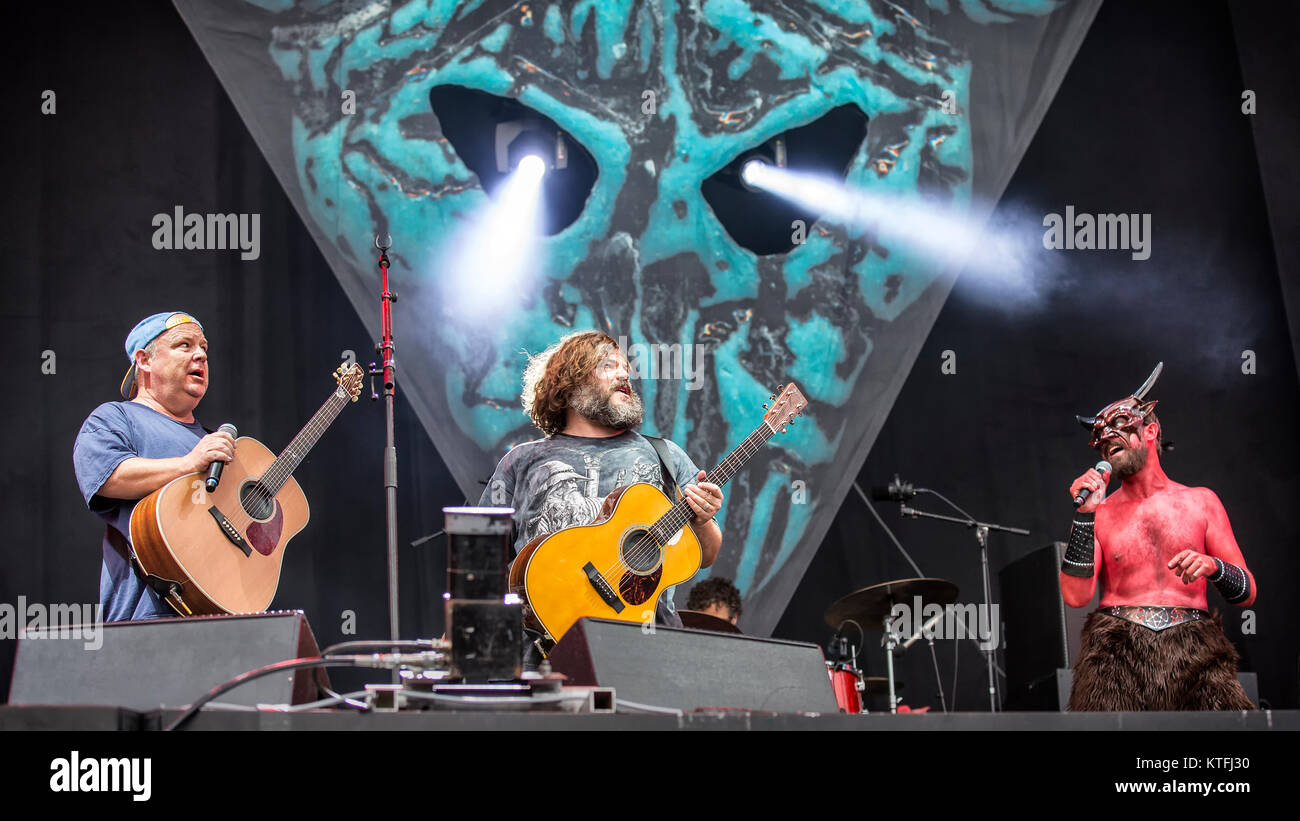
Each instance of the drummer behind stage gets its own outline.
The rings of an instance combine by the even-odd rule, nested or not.
[[[1082,608],[1091,600],[1099,577],[1102,590],[1099,609],[1087,616],[1068,709],[1072,711],[1239,710],[1254,709],[1237,678],[1237,652],[1224,633],[1219,617],[1206,611],[1206,582],[1214,585],[1229,604],[1246,607],[1256,600],[1255,581],[1236,542],[1225,509],[1213,490],[1180,485],[1165,474],[1160,463],[1162,427],[1154,412],[1156,401],[1142,401],[1161,370],[1159,364],[1140,391],[1081,421],[1092,430],[1092,444],[1120,475],[1122,486],[1113,496],[1105,497],[1107,477],[1092,468],[1069,486],[1072,499],[1084,488],[1091,493],[1076,513],[1060,575],[1062,595],[1069,606]]]
[[[711,577],[694,586],[688,596],[687,609],[703,613],[727,621],[734,626],[742,614],[742,602],[740,592],[730,580],[720,577]]]

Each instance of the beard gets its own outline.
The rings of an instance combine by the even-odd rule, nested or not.
[[[1134,449],[1126,445],[1123,449],[1112,455],[1109,459],[1116,474],[1121,478],[1128,478],[1139,472],[1145,465],[1147,461],[1147,452],[1145,448]]]
[[[569,400],[569,405],[573,410],[592,422],[607,427],[619,430],[626,430],[640,425],[644,417],[643,403],[634,391],[628,394],[628,401],[618,405],[613,404],[613,397],[617,389],[606,392],[598,385],[588,382],[576,391]]]

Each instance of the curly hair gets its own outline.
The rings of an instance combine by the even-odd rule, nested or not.
[[[742,614],[741,594],[737,587],[729,580],[721,577],[711,577],[694,586],[688,596],[687,609],[698,611],[703,610],[714,604],[720,604],[729,609],[734,617],[739,618]]]
[[[611,336],[599,331],[585,331],[569,334],[542,352],[531,357],[524,372],[522,399],[523,408],[544,435],[550,436],[563,431],[570,394],[587,380],[598,364],[608,353],[607,347],[618,350],[618,344]]]

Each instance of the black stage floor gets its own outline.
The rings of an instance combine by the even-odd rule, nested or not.
[[[392,731],[716,730],[941,731],[1237,731],[1300,730],[1300,710],[1233,712],[1103,713],[1081,714],[1036,712],[998,713],[826,715],[706,710],[674,715],[620,713],[566,714],[551,712],[497,712],[407,711],[386,713],[326,710],[300,712],[207,710],[186,723],[187,730]],[[180,714],[177,710],[142,712],[109,707],[0,706],[0,731],[156,731]]]

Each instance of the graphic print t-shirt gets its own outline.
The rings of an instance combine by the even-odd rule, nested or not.
[[[604,498],[616,488],[638,483],[648,483],[673,496],[663,485],[660,463],[654,447],[637,432],[627,431],[614,437],[596,438],[560,434],[516,446],[503,457],[480,500],[480,506],[514,506],[515,553],[538,535],[553,533],[563,528],[589,524],[598,517]],[[669,469],[680,488],[693,483],[700,470],[678,445],[665,440],[670,456]],[[672,588],[665,589],[658,610],[670,622],[676,619]]]

